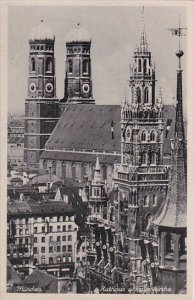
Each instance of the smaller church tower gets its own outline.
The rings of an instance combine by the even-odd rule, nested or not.
[[[64,102],[68,101],[73,104],[93,104],[96,102],[93,98],[92,86],[91,71],[91,39],[89,35],[85,29],[81,28],[79,22],[76,28],[69,32],[66,37],[66,69],[64,95]]]
[[[25,146],[24,153],[24,159],[27,165],[28,170],[34,171],[38,169],[39,158],[44,148],[45,144],[53,130],[59,118],[59,113],[58,100],[56,96],[55,61],[54,52],[54,48],[55,38],[51,30],[41,21],[41,23],[31,31],[29,42],[29,64],[28,87],[28,95],[25,101],[25,125],[24,142]]]

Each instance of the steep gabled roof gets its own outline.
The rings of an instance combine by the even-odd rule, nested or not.
[[[41,292],[48,293],[58,293],[58,287],[57,278],[53,276],[38,269],[35,269],[32,274],[31,274],[25,279],[24,279],[22,283],[24,287],[31,287],[40,288],[41,290]]]
[[[64,149],[62,148],[71,149],[90,149],[110,151],[115,151],[120,152],[120,143],[117,142],[120,141],[120,105],[87,105],[77,104],[75,105],[69,105],[66,111],[64,112],[56,126],[51,136],[46,144],[45,148],[52,149]],[[111,128],[111,123],[113,120],[114,134],[114,139],[112,139]]]
[[[94,150],[101,152],[106,151],[113,154],[104,153],[98,154],[100,163],[112,164],[120,162],[121,144],[121,130],[120,126],[121,116],[121,109],[120,105],[87,105],[77,104],[75,105],[69,105],[67,109],[63,114],[60,119],[46,144],[45,149],[40,158],[43,159],[88,162],[95,163],[97,154],[91,152]],[[163,151],[164,155],[171,155],[171,138],[173,138],[175,114],[175,109],[174,105],[164,105],[164,146]],[[172,120],[170,128],[166,137],[167,120]],[[77,152],[73,152],[73,149],[81,150],[82,149],[89,150],[88,153]],[[114,135],[114,139],[112,139],[111,126],[113,120]],[[69,151],[63,151],[63,149],[69,149]],[[116,155],[112,152],[115,151]]]

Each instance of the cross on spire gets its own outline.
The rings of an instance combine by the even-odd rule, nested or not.
[[[179,45],[178,43],[179,48],[178,46],[178,51],[176,53],[177,58],[178,56],[179,62],[179,69],[181,69],[181,58],[184,54],[184,53],[181,49],[181,36],[185,36],[186,34],[183,32],[188,28],[181,27],[180,22],[181,24],[180,18],[180,14],[179,17],[179,23],[178,27],[174,28],[169,28],[167,29],[171,32],[172,36],[176,36],[178,37]]]

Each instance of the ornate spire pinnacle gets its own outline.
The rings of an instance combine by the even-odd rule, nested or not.
[[[140,52],[146,52],[148,51],[148,47],[146,34],[145,27],[144,12],[144,8],[143,6],[142,13],[140,23],[140,30],[139,39],[139,43],[137,47],[137,51]]]
[[[96,163],[94,171],[94,175],[93,182],[98,183],[100,183],[102,180],[100,172],[101,170],[99,161],[99,157],[97,155],[96,159]]]

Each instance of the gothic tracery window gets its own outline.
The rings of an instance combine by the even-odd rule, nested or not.
[[[173,238],[169,232],[166,236],[165,243],[166,241],[166,248],[165,246],[166,250],[166,255],[171,254],[173,254],[174,250],[174,242]]]
[[[148,103],[149,101],[149,96],[148,87],[145,87],[144,94],[145,99],[144,97],[144,103]]]
[[[144,70],[144,76],[147,72],[147,59],[144,59],[144,68],[143,66]]]
[[[142,155],[142,165],[147,165],[147,153],[144,152]]]
[[[68,63],[68,72],[71,73],[73,72],[73,64],[72,60],[69,60]]]
[[[52,60],[49,56],[49,58],[47,58],[46,63],[46,72],[52,72]]]
[[[52,166],[52,173],[55,174],[56,174],[56,163],[57,162],[53,161]]]
[[[152,165],[156,165],[156,153],[154,152],[152,153],[151,154],[150,162]]]
[[[138,86],[136,91],[137,93],[137,102],[140,103],[141,103],[141,91],[139,87]]]
[[[156,135],[155,130],[152,130],[150,134],[150,141],[153,141],[151,142],[155,141],[156,137]]]
[[[88,60],[84,60],[83,63],[83,73],[89,74],[87,73],[89,73],[89,69]]]
[[[140,58],[138,61],[138,72],[141,72],[142,65],[141,60]]]
[[[145,130],[143,130],[141,134],[141,141],[146,141],[147,139],[147,135]]]
[[[149,204],[149,199],[148,195],[145,195],[144,198],[144,206],[148,206]]]

